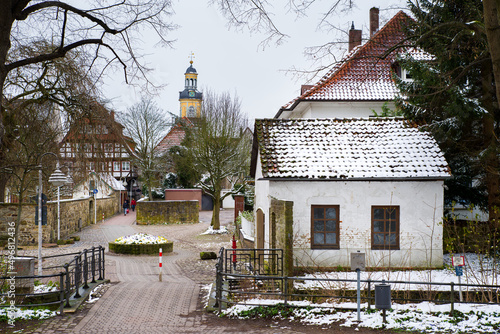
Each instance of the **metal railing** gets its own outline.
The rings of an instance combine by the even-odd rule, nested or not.
[[[292,277],[282,276],[282,271],[272,272],[273,265],[265,262],[279,258],[275,249],[262,249],[250,250],[240,249],[233,254],[233,249],[221,248],[216,266],[215,302],[214,307],[221,309],[223,304],[228,305],[241,304],[252,305],[246,301],[250,298],[255,297],[281,300],[284,305],[291,306],[293,301],[301,301],[308,300],[313,303],[317,302],[334,301],[338,302],[347,301],[356,301],[356,279],[340,279],[313,277]],[[429,301],[438,304],[450,304],[452,313],[456,303],[466,303],[487,304],[500,302],[500,285],[433,282],[428,282],[393,280],[379,280],[365,279],[360,281],[363,285],[361,300],[368,303],[368,308],[371,308],[375,301],[374,290],[376,284],[382,283],[391,284],[397,287],[403,285],[402,289],[394,289],[391,293],[391,300],[404,303]],[[311,289],[306,288],[308,282],[315,282],[318,287]],[[254,262],[265,271],[256,270],[248,270],[249,267],[255,268]],[[242,268],[242,270],[234,270],[234,268]],[[261,254],[260,258],[254,255]]]
[[[14,280],[17,282],[23,279],[39,280],[41,282],[47,282],[52,278],[56,278],[59,286],[58,290],[41,293],[15,293],[15,307],[31,308],[31,307],[59,305],[59,311],[62,316],[64,309],[71,307],[70,302],[71,297],[75,299],[80,298],[82,293],[86,290],[90,288],[89,283],[96,283],[105,279],[105,266],[104,247],[99,246],[76,253],[63,254],[44,257],[44,260],[61,257],[74,256],[69,262],[59,265],[44,267],[44,271],[49,270],[55,271],[55,273],[46,275],[18,276],[6,276],[0,277],[0,286],[10,285],[9,281]],[[0,298],[5,300],[8,296],[11,300],[12,292],[0,293]],[[28,302],[31,300],[42,300],[48,296],[53,297],[45,302]],[[0,307],[11,307],[10,303],[0,305]]]

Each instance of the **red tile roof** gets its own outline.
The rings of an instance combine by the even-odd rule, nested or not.
[[[331,69],[322,79],[301,95],[281,108],[279,115],[282,110],[293,110],[298,103],[302,101],[391,101],[396,96],[397,90],[392,78],[391,66],[394,62],[396,55],[396,51],[392,51],[393,47],[405,39],[404,27],[411,18],[401,10],[363,45],[353,49],[344,60]]]
[[[181,125],[177,124],[176,126],[172,127],[167,135],[161,140],[157,146],[157,147],[160,152],[164,152],[175,146],[180,146],[185,137],[185,131]]]
[[[173,126],[167,134],[157,145],[157,147],[160,152],[164,152],[175,146],[181,146],[182,142],[185,137],[185,132],[184,127],[186,126],[190,127],[194,126],[199,119],[193,118],[184,117]]]

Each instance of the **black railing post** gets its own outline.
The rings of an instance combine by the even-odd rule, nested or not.
[[[368,307],[369,311],[371,308],[371,280],[372,279],[368,278],[368,288],[367,293]]]
[[[102,250],[102,264],[100,264],[102,268],[102,278],[100,275],[100,279],[103,280],[105,279],[105,257],[104,250],[105,252],[104,246],[103,248],[100,244],[99,248],[100,246],[100,254]]]
[[[220,293],[219,295],[220,289],[220,284],[219,280],[220,270],[219,271],[220,262],[219,262],[215,264],[216,268],[216,284],[215,299],[214,308],[215,308],[219,307],[220,299]]]
[[[95,246],[93,246],[92,249],[92,258],[91,265],[92,275],[92,279],[91,283],[96,283],[95,278]]]
[[[84,289],[88,289],[89,288],[88,281],[88,253],[87,249],[84,249],[83,253],[84,259],[83,269],[84,283],[83,287]]]
[[[76,298],[80,298],[81,296],[79,293],[80,272],[81,271],[80,264],[80,256],[75,256],[75,279],[74,277],[75,285],[75,293],[74,297]]]
[[[283,280],[284,278],[284,292],[283,290],[284,298],[284,305],[287,305],[288,288],[288,277],[284,277]]]
[[[63,315],[64,303],[65,298],[64,297],[64,274],[62,271],[59,275],[60,293],[60,297],[59,295],[60,301],[60,313],[61,317]]]
[[[64,265],[66,278],[65,295],[66,303],[65,307],[70,307],[69,300],[69,295],[71,287],[71,281],[69,271],[69,264],[66,264]]]
[[[220,247],[222,248],[219,251],[219,256],[218,261],[216,264],[216,284],[215,299],[214,308],[218,308],[219,312],[221,311],[222,307],[222,272],[224,269],[224,255],[225,257],[224,247]]]
[[[98,254],[98,267],[99,275],[98,280],[102,280],[103,279],[102,274],[102,267],[101,260],[102,262],[101,247],[100,245],[98,248],[99,249]]]

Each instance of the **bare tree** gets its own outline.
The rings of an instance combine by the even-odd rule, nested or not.
[[[4,144],[0,161],[0,167],[9,163],[8,154],[15,146],[17,129],[22,118],[18,113],[25,113],[30,117],[34,117],[37,110],[41,113],[38,117],[44,117],[47,110],[51,110],[53,118],[48,123],[58,135],[53,138],[56,143],[60,141],[64,133],[71,129],[73,133],[87,134],[83,129],[90,120],[98,118],[100,124],[106,124],[106,114],[110,114],[95,100],[98,93],[93,84],[92,76],[84,70],[84,56],[80,53],[73,50],[67,53],[65,57],[33,64],[18,68],[10,72],[5,81],[4,88],[11,94],[3,99],[4,114],[3,123],[5,131]],[[41,42],[11,51],[14,53],[28,57],[51,48],[50,44]],[[6,183],[11,174],[0,171],[0,200],[4,199]],[[81,160],[73,166],[86,166],[84,159],[88,153],[83,151],[71,160]],[[79,173],[78,168],[72,170],[75,182],[80,178],[75,175]],[[87,138],[87,142],[95,141],[97,137],[93,135]],[[31,135],[38,136],[32,130]],[[85,146],[80,142],[80,148]],[[93,146],[99,146],[89,143]]]
[[[164,136],[170,125],[163,110],[157,106],[155,102],[143,96],[140,102],[129,108],[127,112],[122,115],[120,119],[125,127],[127,133],[137,144],[134,157],[132,161],[140,170],[141,177],[148,191],[150,200],[153,200],[152,192],[153,188],[159,186],[159,182],[163,181],[165,175],[167,170],[167,159],[166,155],[159,151],[157,145]]]
[[[8,152],[2,164],[0,173],[10,176],[7,180],[11,195],[18,199],[17,210],[17,218],[15,222],[15,251],[17,256],[17,247],[19,240],[19,230],[21,221],[23,206],[27,202],[27,198],[35,195],[35,189],[40,161],[40,156],[46,152],[51,152],[56,153],[58,149],[56,138],[59,134],[56,127],[52,125],[55,114],[51,103],[43,104],[31,104],[26,109],[24,106],[22,112],[13,110],[16,118],[15,138],[13,144],[13,149]],[[47,157],[43,164],[46,170],[53,170],[54,166],[54,161]]]
[[[140,56],[135,50],[140,47],[140,41],[134,33],[140,33],[139,27],[149,26],[158,35],[162,43],[170,44],[165,37],[167,32],[173,28],[168,22],[166,17],[171,14],[171,0],[141,0],[114,2],[91,1],[77,7],[68,2],[56,1],[2,0],[0,4],[0,86],[2,101],[0,111],[0,157],[4,152],[6,144],[4,138],[5,132],[4,119],[6,111],[4,101],[13,93],[6,89],[5,84],[10,73],[18,69],[40,64],[36,68],[40,76],[44,73],[41,63],[63,58],[72,50],[77,50],[86,55],[84,69],[89,72],[95,70],[98,79],[102,77],[104,69],[117,65],[122,67],[127,82],[131,82],[136,78],[145,75],[148,69],[140,63]],[[50,47],[38,50],[32,54],[27,54],[21,51],[44,41],[50,41]]]
[[[248,124],[246,116],[242,113],[239,99],[226,92],[218,95],[210,91],[205,91],[202,106],[202,114],[200,119],[195,120],[191,131],[186,134],[191,137],[184,141],[191,154],[195,167],[205,175],[200,182],[202,189],[213,198],[213,214],[211,224],[215,230],[220,228],[219,212],[223,198],[239,191],[238,188],[221,196],[223,181],[227,180],[235,183],[242,180],[249,172],[250,146],[244,134]]]

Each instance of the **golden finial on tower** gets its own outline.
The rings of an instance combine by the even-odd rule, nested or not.
[[[191,53],[189,57],[190,59],[190,64],[192,65],[193,64],[194,52],[191,51]]]

